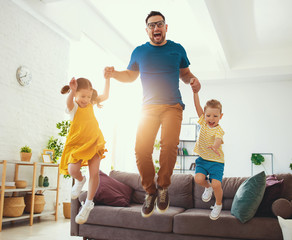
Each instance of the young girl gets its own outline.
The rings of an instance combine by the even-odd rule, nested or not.
[[[93,198],[99,185],[99,168],[101,159],[104,158],[105,146],[105,141],[94,114],[93,107],[94,103],[99,107],[101,107],[100,103],[108,98],[109,94],[110,80],[106,79],[104,91],[103,95],[98,95],[95,89],[93,89],[90,80],[83,78],[78,78],[77,80],[73,77],[68,85],[64,86],[61,91],[62,94],[69,93],[67,100],[67,107],[66,112],[71,116],[71,126],[66,141],[60,164],[60,172],[65,175],[70,174],[75,179],[75,183],[72,188],[71,199],[77,199],[87,178],[81,174],[80,168],[83,166],[88,166],[90,176],[89,180],[87,198],[85,204],[82,201],[82,207],[75,219],[76,223],[81,224],[85,223],[87,221],[90,211],[94,208]]]

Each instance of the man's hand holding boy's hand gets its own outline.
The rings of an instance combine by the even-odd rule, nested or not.
[[[191,78],[190,80],[190,84],[194,93],[198,93],[200,91],[201,87],[201,85],[198,79],[196,78]]]

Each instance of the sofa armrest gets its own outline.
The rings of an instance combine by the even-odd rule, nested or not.
[[[76,199],[71,199],[71,236],[79,236],[79,225],[75,222],[75,218],[77,215],[79,211],[79,209],[81,205],[79,200],[78,198]]]
[[[288,199],[280,198],[273,202],[272,206],[272,210],[275,216],[279,216],[283,218],[284,219],[288,219],[292,217],[292,201],[286,200]]]

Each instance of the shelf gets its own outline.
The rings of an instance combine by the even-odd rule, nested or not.
[[[181,142],[196,142],[196,140],[178,140]]]
[[[4,190],[5,193],[12,192],[28,192],[32,191],[32,187],[28,187],[26,188],[21,188],[7,189]]]
[[[19,220],[28,219],[30,218],[30,214],[26,213],[25,212],[22,216],[16,217],[3,217],[2,222],[6,222]]]
[[[174,170],[176,173],[193,173],[195,169],[189,169],[190,165],[195,163],[195,159],[200,156],[196,155],[193,150],[197,141],[199,127],[195,120],[197,118],[190,118],[188,123],[183,123],[181,126],[180,140],[179,141],[177,158],[176,167]],[[187,155],[182,154],[187,152]]]
[[[30,214],[29,213],[25,213],[21,216],[17,217],[3,217],[2,221],[3,223],[6,222],[21,220],[28,219],[30,218]],[[37,217],[52,215],[55,215],[55,211],[44,211],[41,213],[34,213],[33,216],[34,218]]]
[[[3,188],[0,189],[0,233],[2,230],[2,223],[5,222],[28,219],[31,226],[33,223],[33,218],[48,215],[55,215],[55,222],[58,218],[58,209],[59,187],[60,174],[59,171],[59,165],[52,163],[29,162],[6,160],[0,160],[0,164],[4,165],[2,166],[2,182]],[[32,202],[30,213],[24,213],[22,216],[9,218],[10,217],[3,217],[4,197],[5,193],[16,193],[18,192],[31,192],[32,196],[31,202]],[[18,180],[19,166],[29,166],[33,168],[32,182],[32,186],[29,186],[25,188],[5,188],[7,164],[14,164],[14,181]],[[45,211],[39,214],[33,214],[34,209],[35,195],[38,191],[46,191],[44,190],[51,191],[56,191],[56,206],[54,211]],[[57,168],[57,186],[49,187],[37,187],[37,167],[41,168],[39,169],[42,176],[43,175],[45,167],[53,167]]]
[[[195,157],[193,156],[198,157],[199,157],[199,155],[176,155],[179,157]]]

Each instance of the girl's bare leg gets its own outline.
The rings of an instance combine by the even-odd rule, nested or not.
[[[99,173],[100,161],[101,161],[100,157],[96,154],[90,161],[88,161],[89,172],[90,178],[89,176],[88,191],[87,199],[89,200],[93,200],[95,194],[98,188],[99,184]]]
[[[81,166],[81,161],[80,161],[76,163],[70,163],[68,166],[68,171],[72,178],[73,177],[75,179],[79,180],[77,181],[82,181],[83,179],[83,177],[80,170]]]

